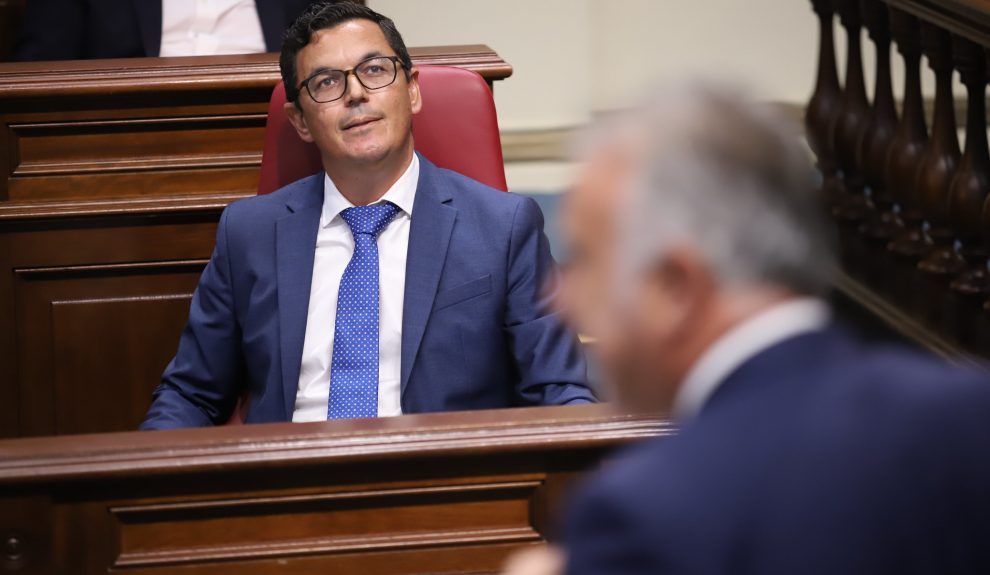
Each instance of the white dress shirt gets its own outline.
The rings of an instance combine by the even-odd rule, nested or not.
[[[160,56],[186,56],[232,54],[261,53],[267,51],[260,20],[254,0],[162,0],[162,30]]]
[[[686,421],[697,415],[722,383],[737,369],[760,353],[779,343],[799,335],[823,329],[829,323],[831,315],[828,306],[820,299],[807,297],[789,300],[771,307],[731,329],[706,350],[690,369],[678,390],[673,405],[673,415],[677,420]]]
[[[336,309],[340,281],[354,251],[354,241],[350,226],[340,217],[340,212],[353,206],[339,191],[328,175],[325,179],[324,200],[315,251],[313,273],[305,336],[293,421],[323,421],[327,419]],[[412,211],[419,178],[419,161],[415,153],[409,166],[378,203],[389,201],[402,210],[378,236],[380,300],[378,417],[401,415],[400,394],[402,320],[407,252]]]

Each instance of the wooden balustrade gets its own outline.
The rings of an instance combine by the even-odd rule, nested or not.
[[[812,8],[820,20],[818,79],[808,107],[806,126],[841,238],[841,270],[837,284],[840,291],[886,321],[891,327],[939,352],[961,358],[977,355],[990,358],[990,273],[986,270],[990,243],[990,157],[987,140],[986,86],[989,70],[986,51],[990,48],[990,5],[972,0],[812,0]],[[877,53],[874,100],[868,103],[862,69],[861,30],[864,26]],[[966,88],[966,153],[960,153],[952,76],[958,71]],[[905,64],[904,97],[898,119],[891,88],[890,60],[892,40]],[[836,86],[833,30],[837,19],[849,37],[845,84]],[[935,78],[936,93],[931,131],[927,129],[921,95],[922,55]]]

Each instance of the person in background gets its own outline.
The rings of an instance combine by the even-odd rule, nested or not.
[[[568,198],[563,223],[570,256],[560,288],[560,304],[574,326],[598,339],[595,349],[618,403],[626,409],[674,417],[679,432],[629,449],[580,489],[565,523],[560,547],[515,558],[507,573],[628,574],[953,574],[990,572],[990,376],[984,371],[958,368],[920,352],[894,347],[875,348],[859,342],[832,319],[823,297],[830,285],[830,235],[812,187],[812,168],[795,132],[765,106],[753,104],[733,91],[702,83],[658,89],[644,104],[617,117],[592,134],[577,187]]]
[[[216,248],[195,292],[176,356],[165,370],[142,429],[219,425],[229,418],[240,396],[249,395],[246,422],[314,421],[444,411],[588,403],[596,401],[587,383],[585,360],[576,335],[564,327],[542,289],[555,270],[539,207],[533,199],[490,188],[458,173],[439,168],[415,151],[411,122],[421,107],[418,72],[393,21],[357,3],[314,3],[286,33],[280,64],[286,91],[285,112],[301,138],[319,148],[324,170],[272,193],[235,202],[220,217]]]
[[[313,0],[30,0],[26,4],[22,28],[14,52],[16,60],[27,61],[170,56],[189,56],[275,52],[280,50],[283,32]]]

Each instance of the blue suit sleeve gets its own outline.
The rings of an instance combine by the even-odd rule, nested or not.
[[[240,332],[234,307],[227,236],[229,207],[221,217],[217,233],[216,247],[201,277],[192,299],[188,322],[181,336],[176,355],[166,368],[160,384],[153,394],[153,402],[140,429],[162,429],[207,426],[223,423],[228,419],[236,403],[243,371],[243,361],[240,344]]]
[[[548,286],[555,271],[548,241],[543,231],[543,216],[537,204],[530,198],[525,198],[518,206],[513,220],[508,257],[508,285],[504,327],[519,377],[516,390],[517,398],[522,405],[563,405],[595,402],[595,398],[587,383],[587,369],[585,359],[576,335],[563,326],[557,314],[552,311]]]

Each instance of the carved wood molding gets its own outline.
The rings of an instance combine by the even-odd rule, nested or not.
[[[127,94],[211,90],[227,90],[265,88],[270,90],[280,78],[277,53],[202,57],[144,58],[11,63],[0,64],[0,108],[7,107],[7,101],[40,98],[122,95]],[[512,67],[490,48],[484,45],[456,45],[458,46],[413,47],[408,50],[415,64],[456,66],[476,71],[490,82],[508,78],[512,73]]]
[[[635,440],[671,434],[674,426],[664,419],[615,413],[610,405],[546,408],[525,408],[457,413],[427,414],[390,418],[299,424],[256,425],[156,432],[141,432],[21,439],[0,441],[0,487],[127,475],[167,475],[180,469],[187,474],[194,471],[224,471],[289,464],[319,465],[483,454],[606,448]]]
[[[279,77],[278,53],[227,56],[13,63],[0,63],[0,222],[100,215],[190,213],[217,213],[234,200],[256,194],[269,97]],[[454,66],[476,71],[491,84],[512,75],[512,67],[485,45],[410,48],[410,54],[416,64]]]

